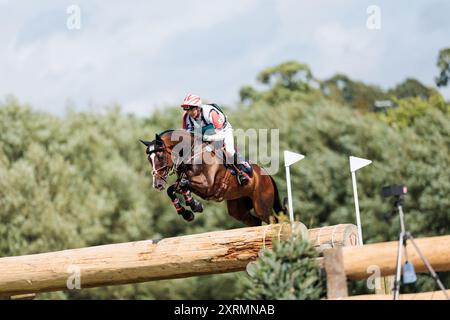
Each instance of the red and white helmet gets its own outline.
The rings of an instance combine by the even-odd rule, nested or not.
[[[181,107],[192,106],[200,107],[202,105],[202,101],[199,95],[189,94],[184,98],[182,105],[181,103]]]

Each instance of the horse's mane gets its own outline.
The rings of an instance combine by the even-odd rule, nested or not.
[[[159,136],[161,136],[165,134],[171,134],[176,131],[184,133],[184,134],[193,136],[195,134],[192,132],[190,132],[183,129],[169,129],[165,130],[160,133],[159,132]]]
[[[179,133],[180,137],[189,137],[194,138],[195,136],[193,132],[190,132],[183,129],[169,129],[165,130],[160,133],[159,134],[160,137],[170,137],[175,133],[173,132]],[[178,141],[174,143],[174,145],[179,144],[177,143],[181,142],[179,139]],[[188,140],[192,143],[193,140]],[[182,141],[183,141],[184,138],[182,138]],[[171,137],[170,140],[172,140]]]
[[[163,132],[159,133],[160,136],[167,133],[170,133],[176,130],[174,129],[169,129],[165,130]]]

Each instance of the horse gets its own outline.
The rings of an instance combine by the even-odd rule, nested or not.
[[[232,217],[248,226],[259,226],[264,222],[268,224],[278,221],[277,215],[281,213],[286,214],[286,206],[281,203],[277,186],[273,178],[257,164],[252,164],[253,170],[248,183],[241,186],[232,175],[231,170],[224,165],[224,158],[219,155],[222,149],[212,148],[210,143],[202,141],[201,136],[185,130],[167,130],[155,136],[155,140],[151,141],[140,140],[146,147],[146,153],[152,169],[153,187],[159,191],[164,190],[167,183],[168,176],[177,173],[177,182],[167,187],[167,192],[178,214],[182,216],[186,221],[192,221],[195,217],[193,212],[203,212],[203,205],[193,197],[191,191],[202,199],[219,202],[226,201],[228,213]],[[182,194],[185,205],[189,206],[191,210],[184,208],[181,204],[177,194]],[[253,208],[254,214],[250,213]]]

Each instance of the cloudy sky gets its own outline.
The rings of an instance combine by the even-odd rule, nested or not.
[[[354,78],[385,87],[392,86],[412,76],[429,85],[433,85],[433,78],[437,75],[436,60],[438,52],[441,48],[450,46],[450,1],[442,0],[403,1],[327,0],[302,1],[294,0],[244,0],[236,1],[214,0],[157,1],[29,0],[0,0],[0,100],[10,94],[40,110],[62,113],[69,104],[81,110],[97,105],[120,103],[125,111],[147,116],[154,108],[177,103],[189,92],[200,94],[207,100],[231,105],[238,101],[238,89],[245,84],[255,84],[255,75],[264,68],[293,58],[310,65],[315,75],[320,78],[328,77],[337,72],[343,72]],[[377,5],[381,10],[381,30],[370,30],[366,25],[369,15],[366,11],[370,5]],[[81,11],[81,28],[72,30],[67,27],[69,5],[78,5]],[[450,88],[440,91],[450,99]]]

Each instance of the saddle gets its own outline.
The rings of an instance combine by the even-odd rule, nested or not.
[[[233,175],[237,176],[238,172],[237,170],[241,170],[245,172],[249,177],[252,177],[253,173],[253,167],[250,161],[249,160],[244,158],[239,154],[235,150],[237,159],[240,159],[240,163],[243,163],[241,164],[238,169],[234,164],[228,163],[227,163],[224,149],[223,144],[222,146],[219,150],[213,147],[213,149],[209,149],[209,151],[214,150],[215,154],[221,157],[222,162],[226,169],[230,171],[232,175]]]
[[[243,171],[249,175],[251,177],[253,173],[253,167],[250,161],[246,159],[244,159],[243,162],[245,162],[241,167]],[[224,161],[223,163],[225,167],[231,171],[232,175],[237,175],[238,173],[234,165],[232,164],[228,164]]]

